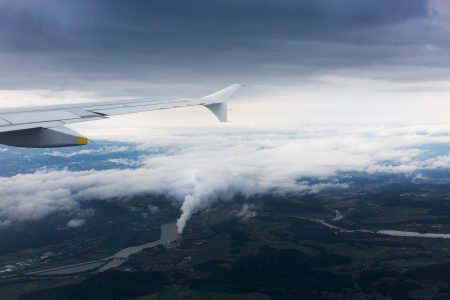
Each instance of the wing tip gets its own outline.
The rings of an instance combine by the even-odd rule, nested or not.
[[[230,97],[234,94],[242,87],[247,86],[244,84],[237,84],[237,83],[229,86],[212,94],[206,96],[201,99],[207,100],[209,103],[203,105],[207,108],[215,115],[220,122],[228,122],[227,113],[227,102]]]
[[[201,99],[210,100],[212,103],[225,102],[242,87],[246,85],[240,84],[234,84],[229,86],[214,93],[207,95]]]

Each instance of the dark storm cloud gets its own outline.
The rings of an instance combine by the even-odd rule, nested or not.
[[[373,0],[369,1],[353,0],[332,1],[328,0],[238,0],[216,1],[207,0],[129,1],[77,1],[4,1],[0,6],[0,61],[6,70],[0,73],[0,85],[4,87],[17,75],[28,76],[28,82],[49,82],[47,77],[56,78],[56,85],[63,85],[63,78],[118,79],[141,78],[164,81],[183,78],[214,71],[225,76],[234,73],[235,77],[258,76],[267,73],[277,76],[297,76],[313,72],[375,64],[442,65],[444,58],[431,60],[426,56],[420,56],[428,44],[445,44],[440,33],[433,25],[428,0]],[[33,76],[38,69],[42,76]]]
[[[169,50],[175,45],[198,51],[222,51],[245,48],[249,44],[258,42],[270,44],[277,40],[294,40],[363,42],[370,43],[374,40],[380,40],[378,36],[371,37],[357,34],[368,30],[414,19],[428,17],[428,3],[422,0],[374,1],[347,0],[335,1],[314,0],[304,1],[231,0],[223,1],[198,0],[190,1],[170,0],[162,2],[140,1],[102,1],[52,2],[45,6],[35,2],[20,6],[15,3],[3,6],[1,14],[2,35],[11,39],[2,43],[4,49],[15,51],[33,51],[45,49],[71,49],[88,52],[94,50],[120,51],[124,50],[142,52],[164,49]],[[48,11],[50,5],[53,9]]]

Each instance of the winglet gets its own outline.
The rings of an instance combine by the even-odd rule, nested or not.
[[[227,102],[222,102],[220,103],[215,103],[207,105],[203,105],[207,108],[217,117],[220,122],[227,122]]]
[[[206,96],[201,99],[205,100],[212,104],[204,104],[204,106],[210,110],[219,120],[221,122],[227,122],[227,101],[239,88],[243,86],[242,84],[234,84],[230,86],[212,94]]]

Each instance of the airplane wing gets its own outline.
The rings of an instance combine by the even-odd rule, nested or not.
[[[110,116],[180,107],[202,105],[209,109],[221,122],[227,122],[227,100],[243,85],[235,84],[217,92],[201,98],[172,98],[150,99],[137,99],[112,101],[43,106],[16,108],[0,110],[0,144],[22,147],[42,148],[86,145],[88,141],[86,137],[64,126],[66,124],[96,120],[104,119]]]

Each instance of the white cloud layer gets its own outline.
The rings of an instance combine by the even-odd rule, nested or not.
[[[29,220],[37,220],[57,212],[80,212],[80,203],[96,199],[108,199],[127,198],[137,194],[151,193],[164,194],[180,204],[182,213],[178,221],[178,228],[181,233],[192,214],[207,207],[216,200],[229,200],[238,193],[247,196],[262,193],[316,192],[328,187],[346,187],[345,184],[334,182],[311,184],[300,178],[309,177],[325,179],[339,171],[359,171],[373,173],[382,172],[407,174],[421,169],[434,168],[445,168],[450,166],[450,155],[427,155],[426,144],[450,144],[450,125],[434,126],[405,126],[401,127],[379,126],[344,126],[340,127],[326,126],[308,126],[285,128],[242,128],[235,126],[220,127],[213,129],[200,128],[159,130],[159,134],[138,146],[143,151],[139,168],[133,169],[88,171],[53,170],[0,178],[0,224],[6,225]],[[147,138],[154,130],[137,129],[140,136]],[[171,149],[163,154],[155,154],[151,149]],[[68,226],[72,227],[83,224],[73,220]]]

